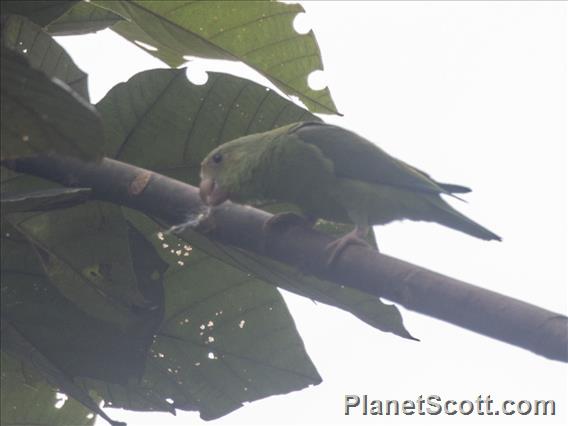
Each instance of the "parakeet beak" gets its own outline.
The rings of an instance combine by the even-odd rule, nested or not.
[[[215,206],[223,202],[229,198],[228,192],[219,187],[215,180],[211,178],[206,178],[201,180],[199,189],[199,193],[200,197],[204,203],[211,206]]]

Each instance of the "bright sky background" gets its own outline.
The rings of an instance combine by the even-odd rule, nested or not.
[[[381,251],[465,281],[527,301],[556,312],[567,313],[566,137],[567,59],[566,32],[567,4],[562,2],[361,2],[306,2],[303,24],[313,27],[323,55],[326,81],[343,117],[324,117],[327,121],[339,124],[367,137],[392,154],[432,174],[436,179],[471,186],[475,191],[467,196],[468,203],[457,203],[458,209],[503,237],[503,243],[488,243],[433,224],[403,222],[377,229]],[[402,309],[408,330],[423,341],[417,343],[381,333],[344,312],[291,295],[285,296],[309,353],[324,380],[320,386],[252,403],[209,425],[324,424],[475,424],[483,421],[498,424],[568,424],[567,366],[436,320]],[[343,415],[345,394],[366,394],[372,399],[414,399],[435,393],[445,399],[476,399],[479,394],[492,396],[494,400],[556,399],[559,414],[554,417],[377,416]],[[80,67],[90,75],[91,95],[95,103],[114,85],[140,71],[165,66],[110,31],[90,36],[59,38]],[[112,417],[128,422],[129,426],[203,424],[196,414],[179,412],[177,418],[167,414],[127,413],[108,409]]]

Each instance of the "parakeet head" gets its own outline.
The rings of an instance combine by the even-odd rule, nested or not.
[[[213,206],[217,205],[228,199],[237,201],[246,200],[247,194],[254,193],[253,185],[258,185],[253,176],[255,168],[267,142],[267,138],[262,133],[245,136],[223,144],[211,151],[201,163],[201,169],[200,196],[204,203]]]

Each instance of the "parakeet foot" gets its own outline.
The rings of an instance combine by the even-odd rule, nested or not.
[[[340,238],[332,242],[326,246],[326,251],[330,252],[327,262],[328,267],[333,266],[337,259],[340,254],[350,245],[358,245],[370,248],[374,248],[364,239],[368,231],[368,229],[355,228],[354,230]]]

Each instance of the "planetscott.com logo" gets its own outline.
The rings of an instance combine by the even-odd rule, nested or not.
[[[489,394],[484,397],[480,395],[474,400],[462,400],[444,399],[437,395],[420,396],[413,400],[388,400],[372,399],[366,395],[345,395],[345,415],[380,415],[388,416],[407,415],[486,415],[490,416],[507,415],[523,415],[554,416],[556,412],[556,402],[552,400],[506,400],[499,403],[494,401]]]

